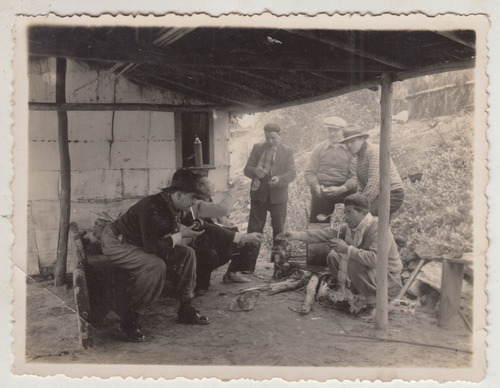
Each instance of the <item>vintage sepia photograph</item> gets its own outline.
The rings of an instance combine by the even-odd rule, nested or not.
[[[252,17],[179,16],[19,17],[15,27],[14,92],[14,235],[14,374],[85,376],[221,378],[348,380],[432,379],[436,381],[480,381],[486,373],[486,287],[487,83],[487,19],[483,16],[316,15],[281,18],[265,14]]]

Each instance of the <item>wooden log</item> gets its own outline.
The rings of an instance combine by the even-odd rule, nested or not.
[[[316,274],[312,274],[307,286],[306,295],[306,297],[300,311],[300,314],[304,315],[309,313],[311,310],[315,299],[317,286],[319,281],[319,276]]]
[[[442,270],[441,291],[438,326],[446,328],[451,328],[461,319],[459,315],[460,311],[461,293],[464,265],[465,264],[455,263],[444,261]]]
[[[75,268],[73,272],[73,277],[74,295],[77,313],[78,333],[79,344],[85,349],[89,347],[93,346],[93,337],[90,323],[91,317],[91,312],[89,291],[88,290],[85,269],[87,261],[85,251],[79,233],[77,223],[71,223],[70,228],[70,235],[76,254],[76,261]]]
[[[379,330],[387,330],[388,326],[388,283],[387,274],[389,245],[390,199],[390,150],[391,130],[392,114],[391,110],[392,88],[392,75],[388,73],[383,73],[381,81],[381,125],[380,148],[380,188],[379,199],[378,239],[377,243],[378,247],[376,275],[377,280],[376,311],[376,325]]]
[[[275,283],[270,286],[271,295],[273,295],[282,292],[292,290],[299,288],[303,286],[307,283],[307,277],[305,277],[298,279],[288,280],[284,282]]]
[[[60,205],[60,214],[58,244],[56,262],[54,270],[54,285],[61,286],[65,284],[67,257],[68,239],[70,216],[71,178],[71,170],[68,139],[68,121],[67,112],[63,111],[57,111],[58,121],[58,139],[60,159],[60,191],[59,195]],[[65,103],[66,71],[66,58],[57,58],[56,63],[56,103]]]

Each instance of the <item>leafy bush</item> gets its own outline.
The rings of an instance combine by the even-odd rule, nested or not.
[[[401,209],[391,224],[394,233],[404,238],[408,245],[402,250],[403,259],[412,260],[412,252],[416,245],[423,241],[434,247],[435,253],[444,257],[461,257],[464,252],[472,251],[472,230],[473,226],[472,201],[473,166],[472,128],[468,125],[457,129],[457,134],[450,139],[433,146],[425,152],[426,157],[419,160],[411,168],[423,173],[421,180],[413,183],[409,180],[405,180],[405,200]],[[407,163],[403,151],[393,153],[396,165],[403,165]]]

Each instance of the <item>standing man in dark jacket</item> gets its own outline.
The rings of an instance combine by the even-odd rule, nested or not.
[[[286,218],[288,195],[288,186],[296,177],[295,164],[292,150],[281,144],[281,129],[275,124],[270,123],[264,126],[265,137],[266,141],[254,145],[244,170],[244,174],[252,180],[250,196],[251,200],[251,206],[248,225],[248,233],[258,232],[262,233],[266,222],[267,212],[270,212],[274,238],[283,231]],[[250,248],[248,265],[250,273],[254,271],[260,248],[260,244]]]
[[[101,245],[104,254],[112,265],[127,270],[133,279],[129,297],[129,310],[123,315],[120,327],[130,340],[138,342],[146,340],[140,329],[138,320],[149,304],[160,297],[165,284],[167,270],[175,274],[176,288],[180,304],[178,315],[179,322],[193,324],[207,324],[211,321],[206,317],[200,315],[191,305],[191,301],[196,282],[196,257],[193,248],[179,244],[183,238],[195,237],[203,233],[192,230],[195,226],[180,228],[180,212],[188,210],[193,204],[199,191],[198,181],[192,172],[180,170],[174,174],[171,185],[158,194],[147,196],[131,207],[114,222],[106,226],[101,237]]]

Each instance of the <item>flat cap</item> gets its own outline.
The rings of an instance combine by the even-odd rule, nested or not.
[[[273,123],[269,123],[264,126],[264,131],[267,132],[275,132],[279,133],[281,132],[281,128],[277,125]]]
[[[339,117],[333,116],[331,117],[329,117],[324,120],[324,126],[327,128],[343,128],[347,126],[347,125],[346,121]]]

